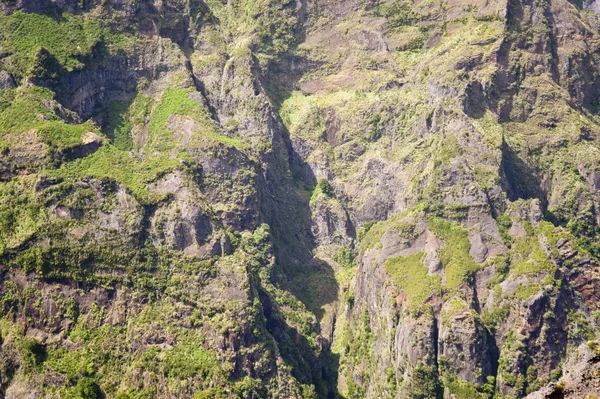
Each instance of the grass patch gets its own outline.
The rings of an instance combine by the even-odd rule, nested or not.
[[[474,261],[469,252],[471,245],[468,236],[468,231],[460,226],[436,217],[429,218],[428,228],[437,236],[444,241],[446,245],[440,252],[440,259],[442,262],[446,276],[446,281],[445,288],[452,293],[476,271],[482,267]]]
[[[513,239],[509,232],[509,231],[512,226],[512,221],[508,215],[504,214],[497,217],[496,219],[497,225],[498,223],[499,232],[504,243],[508,247],[510,247],[513,241]]]
[[[335,193],[332,187],[329,182],[325,179],[320,179],[314,189],[311,196],[310,203],[314,203],[319,197],[321,194],[328,198],[335,198]]]
[[[33,178],[28,176],[26,177],[16,178],[9,182],[4,184],[0,184],[0,255],[3,255],[6,249],[16,248],[36,233],[40,224],[48,218],[44,208],[35,204],[35,193],[32,188],[33,184]]]
[[[97,128],[90,122],[78,125],[71,125],[60,122],[49,122],[38,126],[38,136],[49,146],[54,149],[61,150],[83,144],[82,142],[81,136],[90,131],[97,133]]]
[[[148,188],[149,184],[181,165],[181,160],[176,158],[170,158],[166,155],[160,154],[148,159],[141,160],[112,146],[105,146],[87,157],[65,164],[59,169],[53,170],[48,172],[51,176],[76,179],[85,177],[108,178],[115,180],[126,187],[143,203],[151,203],[160,199],[163,194],[151,193]]]
[[[515,297],[521,300],[526,300],[530,298],[530,297],[540,291],[541,287],[540,284],[534,283],[530,283],[532,284],[527,284],[521,285],[518,287],[514,293]]]
[[[87,20],[80,16],[64,13],[58,21],[46,15],[18,11],[9,16],[0,16],[0,42],[3,48],[3,52],[12,54],[6,66],[8,70],[14,74],[21,77],[29,73],[35,62],[36,55],[41,48],[46,49],[61,65],[67,71],[84,68],[84,58],[90,55],[94,47],[101,41],[102,31],[99,24],[91,20]]]
[[[360,248],[363,252],[374,247],[381,242],[381,238],[388,230],[393,229],[397,231],[401,239],[405,241],[410,241],[418,237],[415,231],[415,225],[408,221],[401,221],[407,214],[403,214],[401,215],[397,215],[387,220],[375,223],[371,222],[365,224],[364,229],[360,231]]]
[[[225,136],[220,133],[214,124],[207,109],[200,104],[190,98],[189,94],[193,92],[193,88],[170,88],[164,92],[157,107],[152,111],[148,127],[149,131],[149,136],[146,151],[159,152],[165,152],[173,149],[177,147],[177,143],[173,137],[172,133],[167,127],[167,120],[172,115],[181,115],[189,117],[200,124],[200,131],[194,133],[202,137],[208,138],[236,148],[243,151],[247,149],[246,145],[237,139]]]
[[[122,101],[116,101],[112,103],[102,112],[104,119],[103,127],[114,146],[120,150],[125,151],[129,151],[133,149],[132,135],[131,133],[134,126],[145,124],[146,119],[150,112],[150,108],[152,104],[152,99],[138,94],[132,102]]]
[[[36,87],[32,87],[25,89],[18,89],[11,93],[9,97],[7,94],[8,101],[3,104],[7,104],[0,114],[0,135],[11,133],[20,133],[44,121],[58,121],[61,119],[44,105],[42,101],[47,101],[53,99],[53,93],[47,89]]]
[[[388,259],[385,264],[385,270],[387,274],[391,276],[395,284],[404,291],[407,296],[409,303],[409,308],[413,311],[420,313],[423,311],[423,307],[432,294],[440,291],[441,277],[428,275],[428,270],[423,264],[423,260],[426,255],[422,252],[405,257],[397,257]]]

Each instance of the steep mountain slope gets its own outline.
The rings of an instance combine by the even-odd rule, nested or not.
[[[0,29],[0,398],[69,398],[462,398],[586,397],[598,387],[596,338],[600,321],[600,215],[599,21],[596,1],[368,0],[274,1],[222,0],[117,1],[1,0]]]

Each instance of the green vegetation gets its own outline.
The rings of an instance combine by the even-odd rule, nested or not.
[[[363,252],[374,247],[381,242],[381,238],[387,231],[391,230],[397,233],[401,241],[405,242],[409,242],[417,238],[418,234],[415,230],[415,224],[403,214],[404,215],[397,215],[387,220],[378,223],[373,222],[367,223],[359,233],[360,241],[360,248]]]
[[[413,368],[411,378],[405,391],[410,392],[412,398],[433,398],[437,397],[439,380],[438,375],[438,371],[435,365],[431,364],[427,364],[424,360],[420,360]]]
[[[355,266],[354,257],[353,251],[346,247],[340,247],[338,251],[337,258],[337,262],[342,266],[346,268],[351,268]]]
[[[557,266],[547,257],[543,250],[539,248],[539,244],[536,237],[531,243],[530,252],[520,253],[521,261],[516,258],[511,269],[511,273],[516,276],[521,275],[536,275],[543,272],[547,272],[553,278],[557,270]],[[518,249],[523,242],[517,242],[516,245]],[[526,248],[528,244],[524,244],[523,247]]]
[[[198,333],[179,328],[169,327],[172,332],[177,334],[178,342],[172,349],[165,349],[155,345],[139,350],[133,355],[128,351],[125,337],[140,328],[160,333],[162,327],[152,318],[147,318],[148,312],[144,312],[140,317],[132,318],[128,327],[111,326],[91,327],[96,316],[101,320],[105,316],[103,308],[97,308],[85,317],[81,318],[76,328],[71,331],[71,339],[78,344],[69,350],[62,347],[53,347],[49,352],[46,366],[55,373],[63,376],[74,385],[65,389],[63,395],[68,398],[91,398],[102,397],[102,391],[114,395],[121,384],[122,375],[121,370],[124,365],[141,373],[152,372],[168,381],[187,381],[197,387],[203,387],[206,381],[222,381],[222,372],[214,352],[202,349],[199,345],[203,340]],[[172,311],[167,306],[153,311]],[[167,328],[167,322],[163,320],[162,325]],[[124,353],[128,353],[128,357],[120,358]],[[103,380],[101,388],[96,383]]]
[[[505,341],[500,354],[499,365],[497,377],[497,380],[507,385],[515,388],[516,392],[521,392],[524,390],[525,378],[523,374],[518,371],[515,372],[518,359],[525,351],[524,337],[513,329],[509,331],[506,335]]]
[[[439,293],[441,289],[441,279],[439,275],[430,276],[427,269],[423,264],[424,253],[420,252],[411,256],[390,258],[385,262],[385,270],[387,274],[391,276],[395,284],[405,292],[409,302],[409,308],[417,314],[423,313],[425,302],[435,293]]]
[[[214,354],[201,348],[196,347],[192,343],[187,345],[180,344],[171,350],[164,352],[164,371],[166,375],[177,380],[181,380],[196,377],[206,380],[212,377],[213,370],[217,368],[217,363]]]
[[[452,159],[459,156],[459,144],[458,139],[453,134],[442,139],[440,151],[437,159],[444,165],[450,165]]]
[[[313,203],[322,195],[327,198],[335,198],[335,193],[332,186],[330,184],[326,179],[319,179],[318,183],[316,184],[311,196],[310,203]]]
[[[376,16],[388,18],[390,26],[395,27],[414,25],[421,20],[422,16],[413,9],[412,1],[404,0],[396,0],[384,5],[379,5],[373,9],[373,14]]]
[[[470,277],[473,273],[482,267],[474,261],[469,252],[471,245],[468,236],[467,230],[451,222],[435,217],[430,217],[428,225],[430,230],[445,242],[445,246],[440,252],[440,256],[446,276],[446,282],[444,288],[448,290],[450,294],[454,293],[459,286]]]
[[[511,310],[509,303],[502,304],[504,305],[494,307],[492,311],[484,311],[481,315],[481,319],[486,328],[493,333],[495,331],[497,326],[506,319],[509,315]]]
[[[15,97],[17,90],[15,89],[0,89],[0,115],[5,109],[9,108],[15,99]]]
[[[381,123],[382,121],[381,114],[375,114],[369,121],[369,134],[367,138],[370,141],[374,141],[378,140],[381,136]]]
[[[40,366],[46,359],[47,354],[46,349],[39,341],[34,338],[24,338],[20,343],[20,352],[23,363],[24,369],[28,372],[32,372],[36,368]]]
[[[172,149],[176,146],[176,142],[172,136],[172,132],[167,129],[167,119],[173,115],[178,115],[191,116],[194,120],[204,122],[204,128],[214,129],[207,112],[201,105],[189,98],[192,89],[175,89],[171,88],[164,91],[159,103],[153,111],[148,126],[149,131],[148,144],[148,151],[155,151],[166,152]]]
[[[101,41],[102,31],[98,23],[91,19],[86,19],[66,13],[57,21],[47,15],[17,11],[9,16],[0,16],[0,41],[4,53],[12,53],[10,60],[4,65],[8,70],[17,76],[22,77],[31,72],[40,49],[45,49],[51,57],[57,61],[60,68],[70,71],[83,68],[86,62],[85,58],[90,56],[95,46]],[[57,73],[61,71],[57,70],[52,72]]]
[[[116,101],[110,104],[102,113],[105,120],[103,128],[116,148],[123,151],[128,151],[133,149],[131,132],[134,127],[143,125],[151,111],[152,99],[141,95],[137,95],[132,102],[122,101]]]
[[[509,323],[521,323],[496,341],[502,343],[498,381],[521,395],[539,386],[555,357],[542,347],[564,321],[551,310],[564,303],[569,313],[569,346],[592,337],[596,330],[580,300],[556,303],[558,292],[578,295],[557,268],[578,273],[589,265],[578,258],[598,255],[595,198],[588,187],[597,173],[597,120],[586,110],[572,109],[570,120],[560,114],[573,107],[577,86],[544,72],[547,63],[532,63],[523,43],[511,42],[521,31],[504,22],[504,14],[484,15],[491,7],[399,0],[380,1],[339,15],[320,4],[305,10],[274,0],[208,0],[199,4],[163,4],[153,11],[136,2],[115,8],[104,4],[75,4],[78,15],[15,12],[0,18],[0,70],[9,72],[21,87],[0,91],[0,275],[9,277],[0,283],[0,351],[17,376],[50,397],[144,399],[162,396],[201,398],[299,396],[309,399],[332,396],[336,386],[346,398],[410,396],[421,399],[444,396],[481,399],[498,396],[493,376],[478,387],[450,374],[434,360],[436,338],[453,340],[466,330],[436,331],[433,309],[442,301],[442,328],[466,315],[475,324],[476,344],[492,347],[488,334],[505,333]],[[310,207],[346,208],[362,224],[358,230],[359,249],[352,242],[352,230],[331,245],[316,246],[311,236]],[[57,86],[85,68],[100,72],[114,60],[135,68],[125,84],[66,93]],[[475,98],[486,109],[490,87],[504,92],[495,62],[498,49],[510,49],[504,71],[517,74],[510,101],[502,101],[476,119],[464,115],[470,99],[469,82],[487,88]],[[549,301],[537,342],[524,335],[527,299],[544,289]],[[381,292],[354,291],[359,260],[373,255],[371,264],[389,275]],[[546,198],[552,206],[542,215],[561,227],[508,217],[534,210],[527,200],[506,201],[513,196]],[[86,122],[57,102],[74,95],[73,104],[91,92],[99,103]],[[480,224],[490,259],[480,266],[470,256],[469,232],[478,230]],[[444,242],[439,251],[444,273],[431,275],[423,264],[426,252],[438,250],[431,232]],[[183,179],[172,194],[153,192],[153,184],[175,171]],[[511,211],[495,218],[508,251],[489,237],[489,215],[507,206]],[[89,131],[103,139],[100,148],[85,156],[74,150]],[[305,166],[332,176],[309,188]],[[372,315],[365,299],[375,298],[390,307]],[[511,295],[501,289],[520,276],[529,276]],[[40,331],[54,331],[44,343],[22,336]],[[497,271],[485,288],[488,269],[474,280],[473,273],[485,266]],[[180,88],[190,83],[187,59],[193,65],[197,88]],[[425,357],[416,361],[400,350],[408,345]],[[584,41],[588,40],[587,19],[577,20]],[[187,42],[188,30],[192,29],[202,49]],[[380,259],[398,249],[414,255]],[[514,154],[500,144],[503,136],[509,137]],[[544,193],[537,192],[539,174],[544,176]],[[288,132],[281,132],[275,109]]]
[[[512,221],[509,216],[505,214],[506,215],[501,215],[496,218],[496,221],[498,225],[500,234],[506,246],[510,247],[513,241],[512,237],[509,233],[509,231],[512,226]]]
[[[65,391],[62,397],[66,399],[100,399],[105,398],[100,388],[94,380],[94,379],[87,377],[81,377],[77,382],[76,386],[72,388]]]
[[[65,164],[59,169],[48,171],[49,176],[74,179],[88,177],[103,178],[107,177],[124,185],[143,203],[152,203],[161,199],[165,194],[151,193],[148,189],[149,183],[153,182],[170,171],[181,166],[181,159],[171,158],[163,154],[141,160],[131,155],[127,152],[120,151],[113,146],[106,146],[87,157]]]
[[[365,389],[355,382],[354,378],[360,378],[364,381],[368,382],[373,377],[372,373],[373,361],[373,346],[375,342],[375,336],[369,324],[369,315],[366,309],[360,315],[359,319],[353,328],[348,328],[344,330],[343,339],[344,346],[343,350],[347,355],[342,358],[340,365],[339,372],[345,374],[348,381],[347,391],[343,393],[345,398],[352,399],[359,399],[365,397]],[[365,367],[356,367],[359,364]]]
[[[456,399],[489,399],[492,392],[481,392],[477,386],[448,373],[444,373],[443,381],[444,385],[448,392],[452,394]]]
[[[7,106],[2,109],[0,113],[0,133],[3,135],[7,133],[20,133],[27,129],[34,127],[38,124],[45,121],[58,121],[61,119],[42,103],[52,98],[53,93],[46,89],[35,87],[24,89],[18,89],[10,91],[11,95]]]
[[[31,178],[25,178],[21,179],[15,179],[7,183],[0,184],[0,256],[4,255],[6,250],[17,247],[30,238],[39,230],[39,224],[48,219],[47,218],[46,210],[38,205],[34,205],[34,190],[28,189],[28,185],[33,183]]]
[[[93,124],[89,122],[79,125],[70,125],[63,122],[50,122],[39,125],[37,132],[38,137],[44,141],[50,148],[60,151],[82,144],[82,137],[85,133],[90,132],[98,133],[97,129]]]
[[[429,214],[441,218],[449,219],[459,221],[467,218],[469,209],[470,208],[466,205],[458,203],[433,203],[435,204],[428,205],[425,210]]]
[[[535,283],[530,283],[532,284],[527,284],[521,285],[517,288],[514,294],[516,298],[520,299],[521,300],[527,300],[533,295],[539,292],[542,288],[539,284]]]
[[[192,88],[183,89],[168,88],[163,94],[160,101],[152,111],[148,126],[149,134],[146,152],[152,153],[156,151],[165,153],[179,146],[173,137],[173,132],[167,128],[167,120],[175,115],[179,115],[186,116],[197,122],[194,126],[193,138],[192,143],[205,138],[218,141],[228,146],[232,146],[242,150],[247,149],[246,145],[239,140],[224,135],[220,133],[214,124],[207,109],[189,97],[193,90]]]
[[[211,12],[218,18],[220,29],[225,37],[232,37],[236,39],[231,46],[234,53],[242,53],[250,42],[256,42],[257,46],[252,49],[264,68],[277,55],[283,52],[292,50],[295,46],[296,42],[294,31],[297,21],[292,9],[275,0],[241,1],[233,1],[226,6],[218,0],[208,0],[207,4]]]

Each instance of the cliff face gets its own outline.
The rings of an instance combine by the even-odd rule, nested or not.
[[[525,1],[362,1],[100,1],[1,0],[0,31],[0,398],[13,398],[267,398],[503,398],[584,397],[598,392],[596,339],[600,320],[600,216],[599,21],[596,1],[539,0]]]

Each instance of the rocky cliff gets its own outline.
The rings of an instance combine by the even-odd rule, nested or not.
[[[598,396],[600,297],[600,23],[597,1],[539,0],[318,0],[141,0],[0,0],[0,398],[448,398],[584,398]]]

